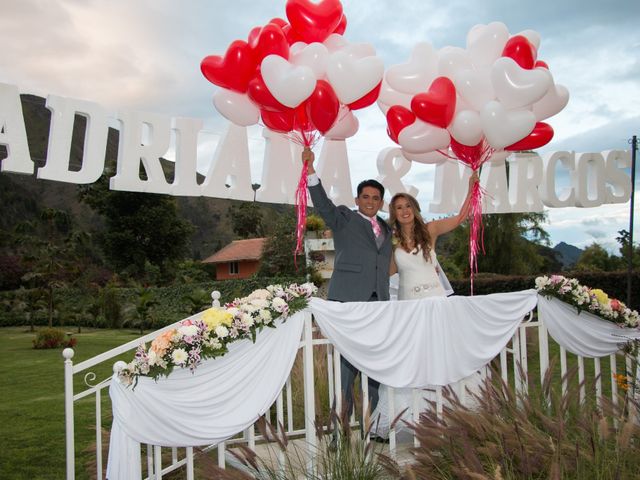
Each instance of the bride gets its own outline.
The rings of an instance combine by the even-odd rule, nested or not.
[[[396,194],[391,200],[389,207],[390,215],[389,221],[394,235],[394,252],[391,258],[390,276],[398,272],[399,280],[397,297],[399,301],[417,299],[434,296],[446,296],[450,287],[439,266],[435,251],[435,244],[438,237],[453,230],[467,218],[469,212],[471,192],[479,177],[475,171],[470,178],[467,196],[458,214],[447,218],[425,222],[421,216],[419,204],[415,198],[405,193]],[[413,392],[413,389],[394,389],[394,417],[404,410],[402,420],[411,421],[418,417],[412,412],[429,408],[426,401],[436,401],[436,388]],[[372,415],[375,433],[379,436],[386,437],[389,429],[389,397],[387,388],[381,388],[378,406]],[[467,386],[463,380],[451,386],[452,390],[462,399],[462,390]],[[406,429],[406,424],[400,420],[396,425],[396,430]]]

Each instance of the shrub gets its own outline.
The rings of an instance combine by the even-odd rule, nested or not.
[[[75,338],[71,338],[67,339],[65,334],[62,330],[53,328],[47,328],[39,331],[33,341],[34,349],[51,349],[63,347],[66,348],[75,346],[77,342]]]
[[[307,216],[306,221],[306,229],[309,231],[321,231],[325,229],[326,225],[324,221],[320,216],[313,214]]]

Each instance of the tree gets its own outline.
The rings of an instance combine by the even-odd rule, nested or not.
[[[619,251],[622,258],[622,263],[621,267],[625,268],[628,264],[630,244],[630,236],[629,231],[623,229],[623,230],[618,231],[619,236],[616,239],[620,245]],[[634,243],[632,257],[632,264],[633,268],[640,268],[640,246]]]
[[[116,191],[109,191],[106,172],[100,182],[80,188],[80,199],[104,217],[105,227],[100,236],[100,242],[107,261],[116,271],[139,278],[144,276],[146,263],[159,267],[162,273],[166,273],[172,263],[185,257],[190,235],[194,232],[193,224],[178,218],[175,198],[164,195],[154,195],[143,193]]]
[[[595,242],[586,247],[576,263],[575,269],[581,271],[613,271],[619,269],[621,266],[621,261],[620,257],[609,254],[602,246]]]
[[[243,239],[264,237],[263,216],[260,207],[255,202],[243,202],[237,205],[232,205],[227,214],[231,221],[232,228],[237,237]]]
[[[303,275],[305,272],[305,264],[304,255],[298,255],[296,264],[294,261],[294,252],[296,244],[296,217],[293,209],[289,208],[287,212],[283,213],[276,222],[272,233],[266,240],[258,273],[259,276],[274,276],[276,275],[289,276]]]
[[[484,253],[480,251],[478,257],[478,271],[484,273],[495,273],[509,275],[521,275],[539,273],[544,271],[549,262],[539,253],[539,246],[548,244],[549,235],[543,227],[542,222],[546,219],[546,215],[542,213],[512,213],[508,214],[495,214],[483,215],[484,231],[480,240],[484,243]],[[445,271],[453,277],[459,272],[465,275],[469,275],[469,225],[466,223],[438,241],[437,249]]]

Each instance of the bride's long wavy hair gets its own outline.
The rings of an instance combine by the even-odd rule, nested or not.
[[[430,261],[431,241],[431,237],[428,231],[427,226],[422,217],[419,204],[413,196],[405,193],[398,193],[392,197],[389,206],[390,214],[389,223],[396,241],[393,243],[400,246],[406,251],[415,254],[419,251],[418,247],[421,248],[425,260]],[[414,215],[413,228],[412,233],[414,244],[414,249],[410,251],[405,239],[402,234],[400,224],[397,218],[395,204],[401,198],[408,201]]]

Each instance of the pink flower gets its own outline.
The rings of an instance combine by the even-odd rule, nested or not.
[[[610,301],[610,305],[613,311],[620,311],[622,307],[620,301],[616,299],[611,299]]]

